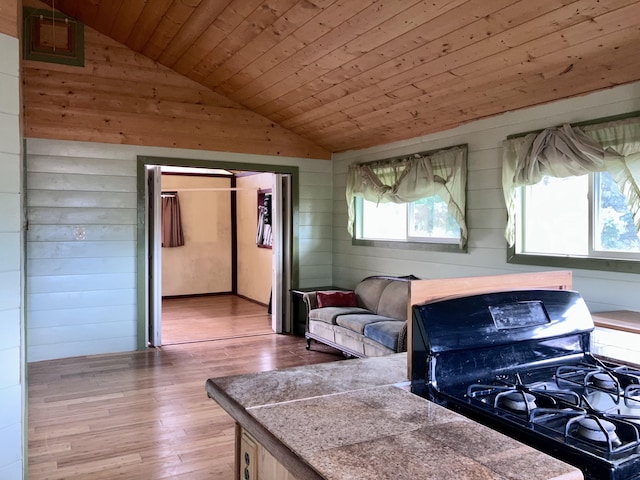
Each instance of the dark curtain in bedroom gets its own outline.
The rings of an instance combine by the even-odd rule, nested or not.
[[[184,239],[181,220],[179,201],[177,193],[162,193],[162,247],[178,247],[184,245]]]

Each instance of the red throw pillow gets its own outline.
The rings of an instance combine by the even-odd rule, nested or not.
[[[354,291],[338,291],[336,292],[318,292],[316,296],[318,308],[327,307],[358,307],[356,296]]]

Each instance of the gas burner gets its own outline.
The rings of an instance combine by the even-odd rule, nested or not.
[[[608,444],[615,448],[623,445],[616,432],[616,426],[611,422],[592,416],[574,418],[567,423],[567,432],[572,424],[576,422],[577,426],[573,434],[577,438],[583,439],[601,444]]]
[[[585,376],[585,384],[589,385],[590,384],[594,386],[602,389],[611,390],[618,390],[619,386],[618,382],[610,373],[602,371],[603,372],[596,372],[589,374]]]
[[[561,366],[557,368],[555,376],[556,382],[558,386],[567,385],[581,386],[606,392],[610,392],[619,396],[622,392],[621,383],[614,371],[598,365],[594,366],[571,365],[569,366]]]
[[[536,397],[529,393],[523,391],[513,390],[514,391],[505,392],[498,394],[495,399],[495,406],[501,406],[507,409],[519,412],[528,412],[537,407],[536,402]]]

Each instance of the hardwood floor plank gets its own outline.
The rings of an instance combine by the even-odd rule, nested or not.
[[[94,480],[121,478],[130,480],[165,479],[228,479],[233,477],[235,423],[216,403],[207,398],[204,386],[206,378],[341,360],[343,355],[329,347],[318,345],[308,352],[303,338],[269,333],[263,334],[260,326],[251,336],[251,328],[245,325],[247,336],[165,346],[144,351],[105,355],[77,357],[29,364],[28,462],[30,480],[54,479],[77,480],[90,478]],[[259,305],[250,308],[229,298],[225,301],[218,299],[218,310],[225,313],[226,322],[254,324],[252,308],[265,309]],[[234,317],[231,313],[234,309],[244,314]],[[236,334],[230,326],[226,333]]]
[[[267,312],[267,307],[234,295],[211,295],[207,296],[178,298],[164,298],[162,304],[162,326],[163,344],[170,344],[264,334],[272,334],[271,317]],[[236,321],[239,317],[243,321]]]

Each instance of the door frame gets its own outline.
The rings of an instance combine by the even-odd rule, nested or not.
[[[290,276],[292,285],[298,285],[299,271],[298,226],[299,218],[299,167],[288,165],[262,164],[216,160],[209,160],[148,156],[137,156],[137,240],[136,245],[137,337],[137,350],[143,350],[148,348],[148,281],[147,277],[148,251],[145,220],[146,216],[146,165],[228,169],[290,175],[291,185],[291,244],[291,269]],[[291,311],[288,299],[282,310],[285,328],[293,325],[290,317]]]

